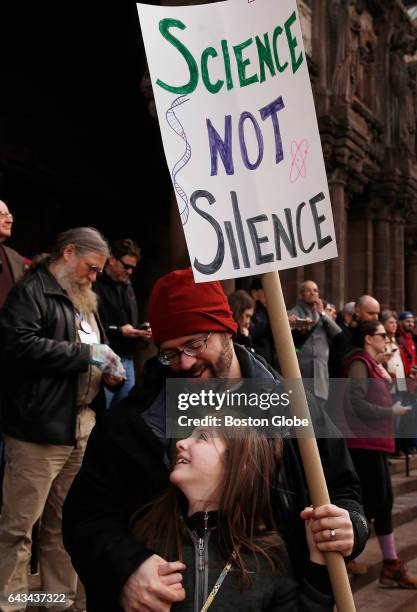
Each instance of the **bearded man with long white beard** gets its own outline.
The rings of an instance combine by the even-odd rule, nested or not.
[[[3,404],[3,430],[5,434],[5,466],[2,513],[0,520],[0,591],[2,595],[0,610],[24,610],[28,588],[27,569],[31,546],[32,527],[41,517],[40,554],[41,590],[65,595],[65,602],[58,601],[60,610],[77,610],[75,602],[77,577],[62,543],[61,528],[62,505],[72,481],[80,467],[88,437],[95,422],[95,413],[90,407],[93,400],[99,398],[102,381],[109,386],[121,383],[125,374],[119,358],[106,344],[103,331],[98,317],[96,296],[91,287],[96,275],[102,270],[109,253],[107,242],[96,229],[85,227],[69,230],[59,235],[52,254],[13,288],[0,314],[0,372]]]

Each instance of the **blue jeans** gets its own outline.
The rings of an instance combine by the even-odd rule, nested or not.
[[[124,385],[118,390],[114,392],[109,389],[110,388],[105,387],[106,404],[106,408],[114,407],[115,405],[127,396],[129,392],[135,384],[135,375],[134,360],[131,358],[121,357],[121,361],[126,371],[126,379]]]

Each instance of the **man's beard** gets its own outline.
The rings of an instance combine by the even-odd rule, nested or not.
[[[182,370],[174,374],[175,377],[184,378],[198,377],[205,369],[210,369],[213,378],[223,379],[228,378],[233,358],[233,350],[232,345],[227,334],[221,334],[222,351],[215,362],[211,362],[201,359],[188,370]]]
[[[72,277],[74,268],[73,264],[67,263],[69,264],[57,264],[55,270],[55,275],[57,280],[66,293],[76,309],[87,315],[97,312],[97,296],[91,288],[91,283],[86,280],[81,282],[76,280]]]

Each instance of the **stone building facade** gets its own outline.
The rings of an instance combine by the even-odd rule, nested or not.
[[[280,272],[287,304],[295,303],[298,291],[298,283],[307,278],[314,279],[319,285],[325,298],[339,306],[365,293],[375,295],[384,307],[417,309],[417,28],[402,0],[297,0],[308,59],[331,196],[339,258],[304,267]],[[173,250],[176,254],[175,264],[179,264],[178,254],[184,252],[179,246],[181,240],[179,231],[173,233]],[[176,213],[172,212],[174,228]],[[179,4],[169,0],[164,4]]]
[[[363,293],[375,295],[383,306],[417,309],[417,55],[417,30],[401,0],[313,0],[299,9],[302,15],[309,15],[310,19],[304,18],[307,47],[310,51],[312,80],[334,215],[339,253],[340,258],[312,266],[296,275],[315,278],[323,289],[323,294],[338,305]],[[295,284],[287,272],[288,283]]]

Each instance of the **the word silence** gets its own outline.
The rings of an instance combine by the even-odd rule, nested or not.
[[[219,271],[225,259],[227,241],[234,269],[248,268],[283,260],[283,246],[290,259],[296,259],[300,253],[309,254],[315,249],[320,250],[333,241],[332,236],[323,234],[321,225],[326,221],[326,216],[319,209],[319,204],[325,200],[324,192],[317,193],[306,202],[302,202],[294,209],[284,206],[282,217],[275,214],[259,214],[243,219],[239,206],[237,195],[235,191],[230,192],[231,210],[233,219],[224,221],[223,225],[214,217],[216,200],[212,193],[205,190],[197,190],[190,196],[190,203],[195,212],[205,221],[215,234],[216,240],[216,252],[210,262],[202,262],[196,257],[193,263],[194,268],[201,274],[212,275]],[[214,207],[212,215],[202,207],[207,203]],[[249,245],[245,234],[245,225],[250,237]],[[223,210],[224,204],[218,206]]]

